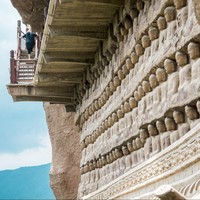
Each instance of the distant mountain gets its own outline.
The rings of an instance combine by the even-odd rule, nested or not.
[[[25,167],[14,170],[10,170],[0,171],[0,199],[21,199],[19,200],[26,199],[44,199],[46,200],[55,199],[54,195],[53,194],[49,185],[49,177],[50,163],[45,165],[30,167]]]

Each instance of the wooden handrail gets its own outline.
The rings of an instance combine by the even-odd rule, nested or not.
[[[38,35],[35,40],[35,48],[34,52],[35,54],[35,58],[33,59],[26,59],[22,58],[22,51],[21,38],[22,34],[24,34],[21,30],[21,21],[17,21],[17,50],[15,54],[13,49],[10,52],[10,83],[13,84],[17,84],[20,82],[29,82],[33,80],[34,78],[35,73],[36,69],[37,59],[39,54],[40,44],[42,34],[40,32]]]

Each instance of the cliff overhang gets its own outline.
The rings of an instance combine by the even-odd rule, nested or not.
[[[32,28],[32,31],[39,32],[40,32],[43,30],[44,26],[44,9],[48,7],[48,4],[49,0],[14,0],[10,0],[12,4],[17,10],[21,16],[24,24],[30,24]]]

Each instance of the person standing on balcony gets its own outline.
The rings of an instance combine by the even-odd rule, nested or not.
[[[26,39],[26,47],[28,51],[28,58],[30,61],[31,52],[32,52],[35,45],[35,37],[37,37],[37,34],[36,34],[32,32],[30,32],[30,31],[27,27],[26,32],[26,34],[25,34],[21,37]]]

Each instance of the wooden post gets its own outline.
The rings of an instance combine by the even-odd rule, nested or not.
[[[35,59],[39,58],[38,57],[38,35],[35,40]]]
[[[20,57],[21,47],[21,22],[19,19],[17,22],[17,39],[18,43],[17,46],[18,44],[17,49],[17,59],[21,58]]]
[[[11,84],[16,84],[17,82],[16,66],[16,62],[14,58],[14,52],[12,49],[10,52],[10,80]]]
[[[44,9],[44,17],[43,28],[45,28],[45,25],[48,12],[48,8],[46,6]]]

